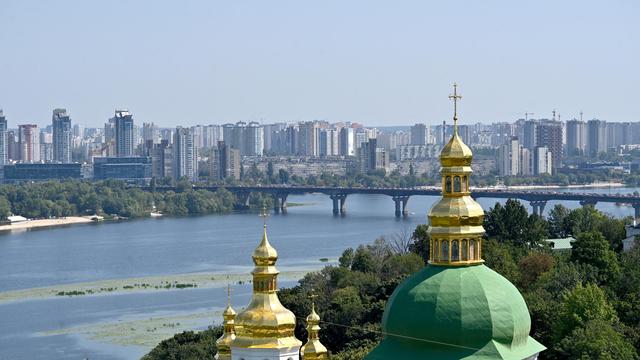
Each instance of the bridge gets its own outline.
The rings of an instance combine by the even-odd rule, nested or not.
[[[288,195],[302,195],[312,193],[327,194],[333,203],[333,215],[346,214],[346,200],[349,194],[368,194],[387,195],[393,200],[395,207],[395,217],[408,216],[408,202],[411,196],[441,196],[441,189],[436,187],[405,188],[367,187],[331,187],[313,186],[257,185],[255,186],[194,186],[193,190],[205,190],[214,191],[223,188],[235,194],[240,205],[248,206],[249,197],[250,193],[260,193],[272,195],[275,212],[286,212]],[[594,206],[599,202],[630,204],[634,209],[636,219],[640,217],[640,194],[629,194],[577,193],[550,191],[511,190],[495,189],[472,189],[471,195],[474,199],[481,198],[507,198],[523,200],[529,202],[532,208],[532,212],[542,216],[546,205],[548,201],[574,201],[583,206]],[[157,186],[155,191],[174,191],[175,187]],[[150,187],[144,187],[145,190],[151,190]]]

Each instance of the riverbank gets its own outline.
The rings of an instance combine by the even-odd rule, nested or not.
[[[46,219],[28,220],[11,224],[4,225],[0,225],[0,231],[29,230],[27,229],[43,228],[67,225],[78,224],[84,224],[94,222],[89,216],[84,217],[74,216],[69,217],[52,219]]]

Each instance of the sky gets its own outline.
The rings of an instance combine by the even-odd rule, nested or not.
[[[0,0],[0,103],[11,128],[22,123],[50,124],[53,108],[66,107],[74,123],[99,127],[119,108],[129,108],[136,123],[153,122],[163,127],[243,121],[292,122],[311,120],[352,121],[374,126],[409,125],[417,122],[435,124],[451,118],[452,106],[447,97],[456,81],[463,98],[459,106],[460,123],[514,121],[529,112],[548,119],[555,108],[563,119],[578,117],[583,110],[585,119],[598,118],[610,121],[640,121],[637,85],[640,81],[640,1],[634,0],[549,0],[529,1],[499,0],[416,1],[336,0],[312,1],[291,0],[168,1]]]

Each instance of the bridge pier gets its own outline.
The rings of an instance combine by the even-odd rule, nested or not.
[[[404,216],[404,217],[408,216],[408,211],[407,204],[409,199],[409,195],[401,195],[397,196],[392,196],[392,200],[394,201],[395,205],[395,216],[398,217]]]
[[[237,200],[237,206],[243,208],[248,208],[249,206],[249,200],[250,192],[248,191],[241,191],[235,193]]]
[[[346,212],[346,207],[345,205],[347,194],[333,194],[329,196],[331,197],[330,198],[333,202],[333,214],[336,215],[340,214],[345,216]]]
[[[274,212],[276,213],[283,212],[281,213],[286,213],[287,209],[287,201],[288,193],[274,193],[272,195],[274,207]]]
[[[534,214],[535,214],[541,217],[543,217],[545,206],[546,208],[547,201],[545,200],[533,200],[529,202],[532,207],[533,213]]]

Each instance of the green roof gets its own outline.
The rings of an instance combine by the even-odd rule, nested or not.
[[[542,351],[546,348],[529,336],[531,321],[527,307],[519,291],[506,279],[484,265],[450,267],[429,265],[399,286],[389,300],[383,319],[383,329],[386,335],[382,342],[368,355],[367,360],[390,359],[398,360],[423,358],[444,360],[465,359],[525,359]]]
[[[572,249],[572,243],[576,240],[572,237],[568,237],[569,238],[546,239],[548,240],[544,240],[549,243],[554,250],[568,250]]]

